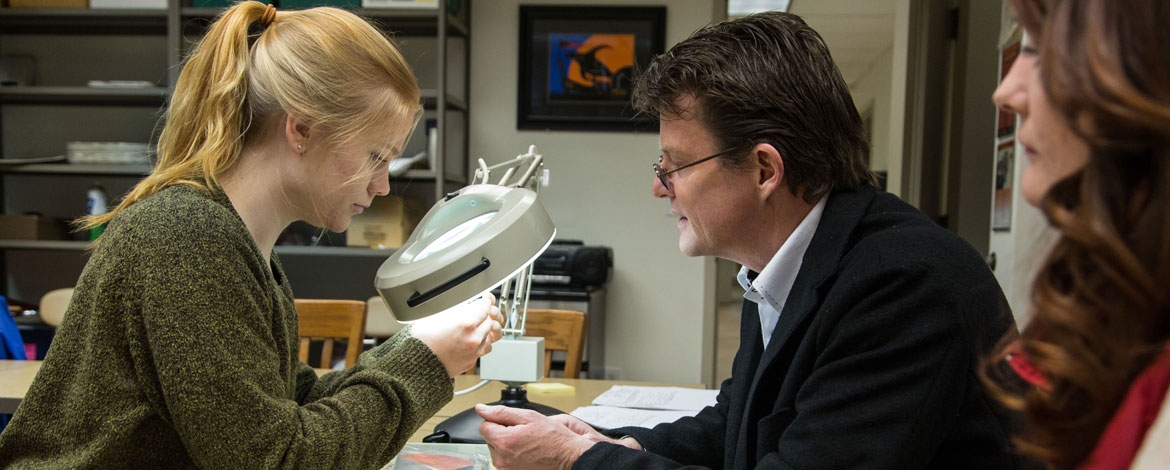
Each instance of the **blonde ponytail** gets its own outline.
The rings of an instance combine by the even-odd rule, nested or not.
[[[404,117],[417,119],[421,114],[419,87],[406,61],[383,33],[350,12],[330,7],[278,12],[270,24],[252,37],[248,30],[264,16],[268,5],[254,1],[245,1],[228,8],[210,27],[203,39],[193,48],[178,78],[158,144],[158,162],[153,172],[137,184],[116,207],[107,214],[83,218],[79,223],[88,228],[105,223],[129,206],[172,185],[182,184],[208,190],[218,187],[218,179],[237,164],[245,145],[264,137],[265,125],[292,114],[328,135],[327,145],[343,144],[363,132]]]
[[[180,74],[165,117],[166,122],[158,143],[158,161],[153,172],[137,184],[114,209],[106,214],[84,218],[82,223],[89,227],[105,223],[123,209],[174,184],[185,184],[201,188],[210,188],[216,184],[216,176],[233,165],[240,155],[244,122],[243,110],[247,93],[249,60],[248,26],[259,20],[266,7],[259,2],[242,2],[225,11],[211,26],[204,38],[194,47]]]

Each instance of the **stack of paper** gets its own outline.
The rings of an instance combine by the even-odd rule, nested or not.
[[[715,404],[718,390],[707,390],[672,387],[656,387],[616,385],[593,400],[593,406],[577,408],[571,415],[597,427],[610,428],[629,426],[652,427],[661,423],[673,422],[683,417],[696,415],[701,409]]]
[[[674,387],[657,387],[616,385],[593,400],[594,405],[661,410],[689,410],[698,411],[708,406],[714,405],[719,390],[710,390]]]

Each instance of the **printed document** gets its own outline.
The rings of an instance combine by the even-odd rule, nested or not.
[[[587,406],[578,408],[569,413],[573,416],[594,426],[604,428],[613,428],[629,426],[636,426],[650,428],[658,424],[673,422],[683,417],[695,415],[697,413],[693,411],[661,410],[652,410],[634,409],[606,406]]]
[[[698,411],[704,408],[715,404],[718,390],[708,390],[673,387],[657,387],[616,385],[593,400],[594,405],[657,410],[681,410]]]
[[[718,390],[708,390],[673,387],[660,387],[615,385],[592,401],[594,406],[579,407],[569,414],[592,425],[603,428],[612,428],[628,426],[651,427],[661,423],[673,422],[683,417],[695,415],[704,408],[715,404]]]

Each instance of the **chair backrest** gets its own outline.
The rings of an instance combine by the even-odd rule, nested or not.
[[[343,339],[347,340],[346,361],[347,368],[355,365],[362,350],[366,310],[366,303],[361,301],[326,299],[294,299],[298,317],[300,342],[299,357],[301,361],[307,362],[309,358],[310,340],[316,338],[324,340],[319,368],[331,368],[332,352],[334,339]]]
[[[74,289],[73,287],[56,289],[48,292],[41,299],[38,311],[41,318],[45,323],[55,327],[59,327],[63,321],[64,316],[71,299]]]
[[[529,336],[540,336],[544,338],[545,344],[545,376],[549,375],[551,365],[552,351],[566,351],[567,356],[564,371],[564,378],[578,378],[580,372],[586,335],[585,314],[581,311],[528,308],[525,324],[525,334]]]
[[[372,296],[366,302],[366,315],[365,334],[367,337],[380,338],[388,338],[392,336],[402,329],[403,324],[399,323],[383,299],[379,296]]]

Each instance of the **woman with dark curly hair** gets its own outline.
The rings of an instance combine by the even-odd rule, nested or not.
[[[1030,163],[1022,175],[1021,191],[1028,202],[1039,207],[1061,235],[1036,278],[1032,294],[1033,318],[1019,337],[1003,348],[999,358],[1031,385],[1020,391],[1006,385],[1012,380],[994,376],[988,384],[1009,407],[1022,412],[1026,430],[1017,440],[1020,449],[1057,469],[1170,468],[1170,402],[1165,399],[1170,377],[1170,219],[1170,27],[1170,2],[1143,0],[1013,0],[1016,15],[1028,35],[1028,44],[993,97],[999,108],[1020,114],[1019,138]]]

